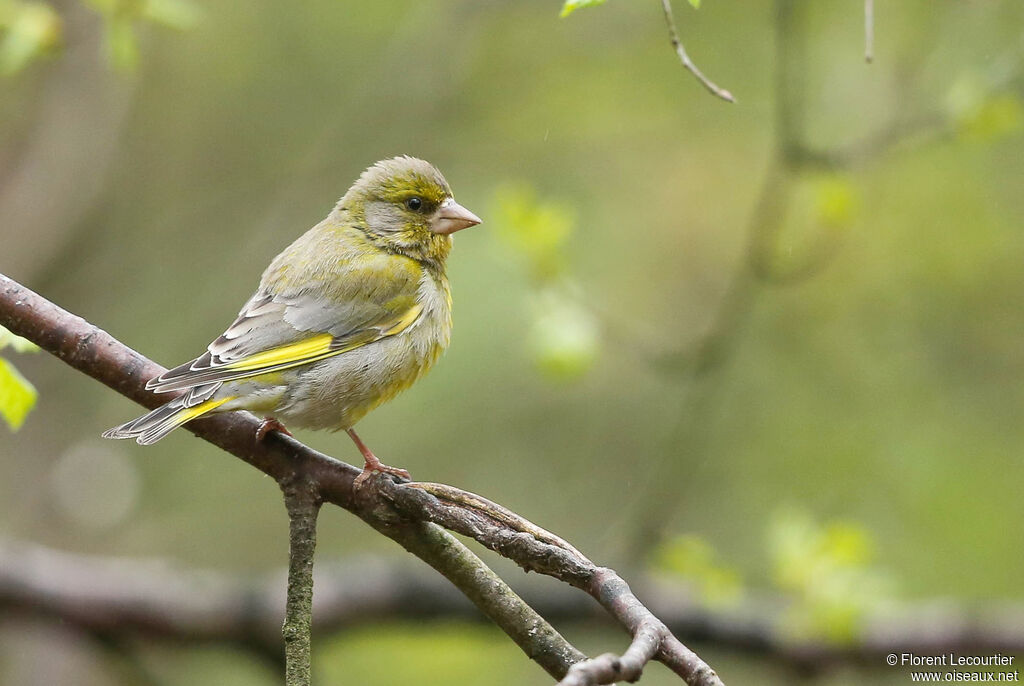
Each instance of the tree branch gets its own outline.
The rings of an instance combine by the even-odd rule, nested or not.
[[[662,0],[662,6],[672,45],[683,66],[694,75],[701,84],[712,94],[732,104],[736,101],[734,96],[727,90],[721,88],[704,75],[701,71],[692,61],[687,53],[678,33],[671,6],[670,0]]]
[[[299,478],[282,485],[289,521],[289,561],[285,618],[282,630],[285,646],[285,664],[286,686],[309,686],[311,679],[311,647],[313,580],[313,561],[316,543],[316,523],[321,504],[315,486],[310,480]]]
[[[551,675],[561,679],[583,656],[460,542],[433,522],[470,536],[522,566],[571,583],[592,593],[635,637],[643,621],[653,618],[611,570],[602,570],[574,550],[535,537],[528,529],[488,515],[488,501],[463,491],[465,503],[447,503],[421,488],[400,485],[380,474],[356,492],[352,483],[359,470],[274,431],[261,441],[256,441],[257,420],[249,414],[238,412],[196,420],[185,427],[274,478],[283,489],[301,481],[316,485],[318,499],[347,509],[437,569]],[[165,370],[82,319],[65,311],[7,277],[0,274],[0,323],[16,334],[25,337],[77,369],[148,408],[168,400],[145,391],[144,382]],[[668,635],[661,640],[656,657],[694,686],[721,685],[717,675],[698,657]],[[621,600],[610,606],[602,598],[613,587]],[[477,500],[484,505],[464,505]]]

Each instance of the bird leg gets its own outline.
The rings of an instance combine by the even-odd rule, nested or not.
[[[381,472],[401,477],[407,479],[411,479],[409,472],[403,469],[389,466],[382,463],[362,441],[352,428],[345,430],[356,445],[363,457],[365,463],[362,473],[355,480],[354,484],[357,488],[374,472]]]
[[[263,440],[270,431],[276,431],[288,436],[293,436],[280,421],[272,417],[265,417],[260,424],[256,433],[256,441],[259,442]]]

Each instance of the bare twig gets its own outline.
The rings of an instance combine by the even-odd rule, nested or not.
[[[282,630],[285,647],[285,686],[309,686],[311,679],[311,642],[313,586],[313,560],[315,551],[317,515],[321,504],[314,484],[306,479],[299,478],[282,485],[289,521],[289,561],[285,618]]]
[[[874,4],[873,0],[864,0],[865,41],[865,61],[869,63],[873,62],[874,52]]]
[[[689,57],[679,36],[673,15],[670,0],[662,0],[662,5],[672,45],[684,67],[693,74],[702,85],[712,94],[733,104],[736,100],[734,96],[729,91],[718,86],[705,76]]]
[[[402,486],[381,474],[356,491],[354,481],[360,470],[311,449],[292,438],[275,432],[257,441],[258,420],[247,413],[232,413],[191,422],[188,429],[276,479],[283,489],[300,482],[316,484],[317,499],[346,508],[438,570],[517,643],[526,654],[557,679],[565,676],[571,665],[586,659],[460,542],[436,524],[467,535],[530,570],[539,571],[589,591],[635,638],[643,622],[658,621],[628,590],[614,572],[597,567],[572,549],[539,539],[528,531],[540,529],[533,524],[514,527],[490,513],[490,502],[469,493],[448,504],[421,488]],[[72,366],[149,408],[167,400],[145,391],[144,382],[165,370],[80,318],[65,311],[7,277],[0,274],[0,325],[30,340]],[[668,635],[659,644],[657,657],[683,677],[692,686],[716,686],[722,683],[702,660]]]

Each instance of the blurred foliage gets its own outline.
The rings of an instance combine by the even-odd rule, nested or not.
[[[569,266],[570,240],[576,229],[576,212],[567,204],[538,198],[536,191],[526,183],[507,183],[498,187],[493,194],[489,216],[495,235],[504,249],[524,262],[528,271],[530,288],[528,308],[532,322],[525,340],[527,350],[539,371],[550,379],[564,381],[579,379],[593,367],[599,352],[601,340],[597,318],[588,305],[585,294],[571,276]]]
[[[1024,128],[1024,108],[1020,97],[1013,94],[1005,93],[984,100],[963,114],[958,122],[960,133],[966,137],[986,142],[992,142],[1021,132]]]
[[[28,414],[35,405],[38,394],[34,386],[20,374],[11,362],[0,356],[0,414],[12,430],[16,431],[20,428]],[[0,351],[8,347],[18,353],[37,352],[39,348],[29,341],[12,333],[4,327],[0,327]]]
[[[576,228],[576,213],[569,205],[550,201],[540,201],[534,189],[524,183],[500,185],[493,194],[490,217],[495,233],[514,254],[521,255],[526,261],[533,280],[539,283],[549,283],[563,275],[567,267],[565,254],[568,241]]]
[[[816,215],[821,225],[832,228],[840,228],[847,227],[854,222],[859,208],[859,201],[857,193],[848,177],[837,174],[833,174],[816,179],[815,197],[816,201]]]
[[[115,67],[124,71],[130,71],[136,68],[138,61],[138,28],[141,23],[146,22],[173,29],[184,30],[194,27],[199,18],[199,9],[187,0],[82,0],[103,17],[105,32],[105,44],[109,61]]]
[[[786,628],[796,638],[822,637],[837,642],[847,642],[856,637],[866,616],[884,605],[892,596],[892,584],[888,575],[875,566],[877,554],[873,539],[863,525],[847,521],[818,523],[806,512],[799,509],[785,509],[776,514],[770,526],[768,537],[775,584],[794,600],[788,611]]]
[[[0,75],[9,76],[19,72],[34,60],[54,52],[60,43],[61,37],[61,21],[56,11],[48,4],[41,2],[14,0],[0,0]]]
[[[966,140],[991,143],[1020,133],[1024,128],[1024,107],[1020,94],[1007,89],[1002,81],[1009,80],[1024,64],[1024,56],[1019,51],[1004,60],[1017,68],[1011,69],[1004,67],[991,73],[983,73],[975,71],[962,71],[952,82],[946,94],[945,105],[954,123],[956,132]]]
[[[109,63],[120,71],[134,70],[138,62],[138,29],[140,24],[148,23],[182,31],[194,27],[200,16],[199,8],[187,0],[81,0],[103,17],[105,37],[104,43]],[[56,9],[46,2],[14,0],[0,0],[0,75],[9,76],[22,70],[38,58],[56,53],[61,41],[62,21]]]
[[[858,219],[860,212],[859,192],[848,174],[832,171],[828,172],[812,171],[798,175],[790,185],[791,199],[778,236],[770,234],[759,244],[755,256],[755,266],[766,281],[791,282],[808,279],[826,267],[837,254],[839,246]]]
[[[567,286],[543,289],[532,298],[533,321],[526,339],[528,350],[537,367],[546,377],[554,380],[569,381],[578,379],[594,367],[600,348],[600,337],[597,322],[593,313],[584,306],[580,298],[566,292]]]
[[[717,559],[717,554],[707,541],[695,535],[680,535],[665,541],[654,552],[652,565],[657,573],[682,580],[695,589],[697,597],[708,606],[734,605],[742,601],[743,587],[741,575],[737,570],[726,565]]]

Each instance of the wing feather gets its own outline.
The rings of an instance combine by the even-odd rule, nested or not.
[[[204,354],[149,381],[146,387],[159,393],[199,387],[214,384],[279,371],[318,361],[403,332],[415,324],[423,309],[417,297],[421,267],[406,258],[394,255],[376,255],[369,258],[363,255],[356,268],[344,270],[344,260],[333,268],[341,270],[334,280],[323,278],[317,288],[290,289],[267,278],[274,268],[269,268],[258,291],[243,307],[235,321],[210,345]]]

